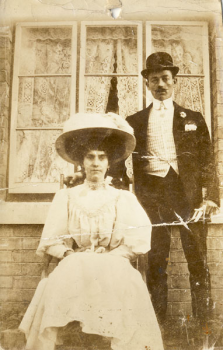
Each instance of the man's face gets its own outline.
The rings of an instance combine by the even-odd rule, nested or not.
[[[172,95],[174,86],[176,82],[176,78],[173,78],[172,73],[170,70],[162,70],[164,71],[153,72],[148,75],[147,82],[147,86],[148,88],[151,92],[154,98],[161,101],[165,100],[171,97]]]

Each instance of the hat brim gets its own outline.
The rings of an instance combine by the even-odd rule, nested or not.
[[[103,127],[96,127],[92,128],[86,128],[74,130],[69,131],[62,134],[58,137],[55,144],[56,150],[61,157],[68,162],[74,164],[80,163],[80,156],[83,152],[83,149],[86,149],[89,144],[90,146],[93,139],[94,139],[94,146],[96,141],[96,146],[99,147],[105,143],[110,146],[110,153],[114,152],[112,159],[113,159],[113,163],[117,163],[127,158],[134,150],[136,145],[136,141],[134,136],[129,133],[122,130]],[[118,152],[115,152],[117,148]]]
[[[154,72],[165,70],[169,70],[173,72],[175,76],[179,71],[179,67],[175,66],[156,66],[158,67],[154,66],[156,67],[149,69],[145,69],[141,71],[141,76],[142,74],[143,78],[147,79],[148,78],[148,74]]]

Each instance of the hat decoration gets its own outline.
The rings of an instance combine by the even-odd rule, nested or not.
[[[58,153],[63,159],[71,163],[79,163],[84,151],[90,147],[99,148],[107,151],[112,157],[114,163],[118,162],[127,158],[134,150],[136,143],[132,128],[120,115],[110,112],[108,113],[77,113],[70,117],[64,124],[63,133],[57,138],[55,146]]]
[[[175,66],[174,67],[172,56],[165,52],[156,52],[147,57],[146,64],[146,69],[145,69],[141,71],[141,75],[145,78],[148,78],[148,74],[152,72],[163,70],[169,70],[173,72],[175,76],[179,71],[179,67]]]

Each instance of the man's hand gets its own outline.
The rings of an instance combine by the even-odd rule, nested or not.
[[[215,203],[211,200],[205,199],[207,200],[203,200],[203,201],[199,208],[195,210],[194,214],[191,220],[191,221],[198,222],[201,217],[205,218],[205,216],[209,216],[213,214],[216,214],[219,210],[219,209],[216,203]]]
[[[68,250],[64,253],[64,258],[72,254],[74,254],[74,251]]]
[[[206,208],[206,214],[209,215],[216,214],[219,210],[219,208],[217,204],[211,200],[204,200],[203,203],[204,206],[205,204]]]
[[[69,189],[69,187],[73,187],[80,184],[84,182],[84,176],[83,172],[79,171],[71,175],[64,178],[64,183]]]

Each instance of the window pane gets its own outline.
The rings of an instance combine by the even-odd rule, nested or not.
[[[86,59],[85,72],[94,74],[103,73],[137,74],[138,69],[137,48],[137,27],[97,27],[87,27]]]
[[[66,170],[70,166],[58,156],[55,149],[55,142],[61,131],[57,130],[55,131],[49,130],[40,131],[26,130],[24,131],[17,131],[16,166],[15,182],[20,183],[26,182],[39,183],[43,182],[54,183],[58,183],[60,178],[60,174],[66,174]]]
[[[111,77],[86,77],[85,82],[85,91],[84,95],[85,103],[85,112],[93,112],[102,113],[109,110],[107,108],[109,103],[108,99],[109,97],[110,89],[112,88]],[[125,117],[137,111],[138,109],[138,77],[117,77],[117,86],[118,112],[121,116]]]
[[[109,92],[111,84],[111,77],[87,77],[85,78],[84,107],[84,111],[87,112],[91,112],[102,113],[106,111],[106,109],[108,101]]]
[[[17,127],[31,127],[54,126],[60,126],[63,122],[69,118],[70,110],[70,90],[71,78],[67,77],[56,77],[46,78],[41,77],[37,78],[20,78],[19,83],[18,114]]]
[[[71,73],[71,46],[72,28],[22,28],[22,38],[20,56],[20,66],[19,73],[22,75],[45,74],[67,74]]]
[[[138,111],[138,98],[139,100],[138,91],[138,78],[136,77],[118,77],[117,79],[118,83],[117,85],[119,101],[118,100],[119,108],[119,112],[121,116],[126,118],[128,116]]]
[[[177,25],[173,26],[161,25],[152,25],[152,52],[163,51],[168,52],[173,58],[174,64],[180,68],[179,73],[184,74],[203,74],[203,51],[202,47],[203,43],[202,36],[202,26],[185,26]]]
[[[192,110],[201,112],[204,116],[205,115],[204,94],[204,79],[202,78],[196,78],[178,77],[177,79],[177,83],[174,90],[175,100],[178,104],[186,108],[192,109]]]

